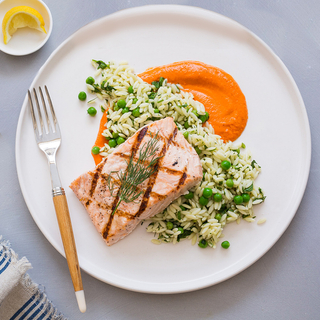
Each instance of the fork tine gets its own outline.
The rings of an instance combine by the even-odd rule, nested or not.
[[[41,134],[45,133],[44,132],[44,126],[41,112],[39,103],[36,91],[37,90],[33,89],[35,98],[38,111],[38,113],[41,129]]]
[[[38,129],[36,120],[34,112],[34,108],[31,95],[30,91],[28,89],[28,93],[29,103],[32,119],[33,125],[34,130],[37,135],[39,135],[39,131]]]
[[[40,94],[42,102],[42,104],[44,111],[47,123],[47,127],[49,132],[50,132],[50,120],[48,114],[45,100],[43,94],[41,87],[39,87]]]
[[[52,116],[54,123],[54,127],[55,129],[59,129],[59,127],[57,121],[57,120],[53,106],[52,101],[50,96],[46,85],[44,86],[45,88],[46,93],[47,97],[47,101],[48,100],[51,111]]]

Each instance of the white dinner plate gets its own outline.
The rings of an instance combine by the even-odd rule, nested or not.
[[[93,276],[112,285],[135,291],[153,293],[176,293],[200,289],[228,279],[248,267],[268,251],[288,227],[301,201],[306,185],[310,166],[311,148],[310,129],[304,104],[296,84],[281,60],[254,34],[236,22],[216,13],[193,7],[165,5],[139,7],[121,11],[93,22],[79,30],[57,48],[40,70],[32,83],[31,88],[46,84],[50,91],[62,133],[62,143],[57,158],[62,183],[66,190],[81,268]],[[262,225],[241,221],[240,225],[230,223],[224,230],[225,238],[231,245],[227,251],[218,245],[216,249],[202,249],[197,246],[191,246],[190,241],[184,241],[176,245],[169,244],[155,245],[150,241],[154,236],[145,231],[147,223],[140,225],[130,236],[109,248],[97,232],[83,206],[67,186],[81,174],[95,166],[90,151],[97,134],[101,113],[97,104],[98,114],[91,118],[86,112],[87,104],[78,100],[78,93],[86,88],[85,79],[96,72],[91,65],[91,59],[122,61],[126,59],[138,74],[147,68],[184,60],[197,60],[221,68],[233,76],[246,96],[249,114],[248,124],[239,141],[245,143],[263,170],[256,182],[264,191],[267,197],[264,203],[254,208],[258,220],[264,216],[268,221]],[[49,173],[45,157],[35,144],[30,113],[25,98],[18,123],[16,142],[16,161],[19,180],[24,197],[33,218],[45,236],[60,253],[64,254],[52,201]]]

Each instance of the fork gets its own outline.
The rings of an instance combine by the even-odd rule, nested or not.
[[[58,222],[65,253],[79,308],[81,312],[86,312],[86,305],[81,276],[77,253],[67,201],[64,189],[62,188],[55,159],[56,153],[61,143],[61,136],[59,126],[48,90],[46,86],[44,86],[47,99],[45,99],[41,86],[39,89],[42,105],[43,112],[42,113],[36,90],[33,88],[34,99],[37,108],[38,120],[40,127],[40,129],[37,123],[37,119],[31,93],[28,89],[29,103],[36,141],[39,147],[45,154],[47,158],[50,170],[52,186],[52,193],[54,205]],[[51,116],[51,120],[48,111],[47,104],[49,104],[49,111]],[[43,114],[44,113],[44,121],[43,118]]]

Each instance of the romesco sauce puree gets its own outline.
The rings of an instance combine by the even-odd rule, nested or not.
[[[161,77],[168,79],[168,82],[181,84],[185,92],[191,92],[196,100],[202,103],[209,114],[209,123],[213,126],[215,133],[221,136],[224,141],[234,141],[242,134],[247,122],[248,114],[245,97],[236,81],[228,74],[221,69],[196,61],[182,61],[163,66],[151,68],[140,74],[138,76],[148,83],[156,81]]]
[[[245,129],[248,117],[248,112],[245,97],[236,81],[228,74],[224,71],[218,68],[196,61],[182,61],[163,66],[151,68],[140,74],[138,76],[150,84],[154,81],[158,81],[160,77],[166,78],[171,83],[177,83],[183,86],[183,91],[191,92],[196,100],[202,103],[209,114],[209,118],[208,122],[213,126],[215,133],[221,136],[224,141],[233,141],[237,139]],[[103,147],[106,140],[101,134],[105,128],[104,124],[107,122],[107,113],[104,111],[100,124],[98,135],[94,146]],[[95,163],[98,164],[103,158],[99,155],[93,155]]]
[[[107,122],[107,113],[106,110],[103,114],[101,119],[100,122],[98,134],[95,142],[95,146],[97,146],[101,148],[107,143],[107,139],[102,135],[103,131],[106,129],[105,125]],[[102,160],[103,159],[101,155],[97,154],[93,154],[91,151],[91,153],[94,159],[96,165],[100,163]]]

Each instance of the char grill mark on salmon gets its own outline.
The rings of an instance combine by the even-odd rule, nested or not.
[[[93,223],[109,247],[132,232],[141,220],[149,218],[165,209],[169,204],[201,181],[202,177],[202,168],[199,157],[177,128],[172,118],[166,118],[143,127],[105,159],[93,170],[82,175],[71,184],[71,188],[85,207]],[[118,194],[121,182],[116,178],[112,177],[115,187],[114,194],[111,195],[107,185],[107,180],[111,172],[118,171],[127,172],[127,166],[131,156],[135,161],[139,152],[144,146],[158,132],[159,137],[157,156],[161,157],[155,167],[153,175],[137,186],[137,191],[142,193],[136,201],[128,203],[122,201],[116,211],[112,214],[119,200]],[[150,164],[147,159],[145,165]]]
[[[159,167],[161,166],[161,162],[167,151],[173,139],[176,135],[178,130],[177,127],[174,130],[173,134],[171,134],[168,140],[167,144],[168,145],[164,144],[160,154],[161,158],[162,157],[158,162],[155,167],[155,171],[151,177],[150,177],[147,189],[143,197],[140,208],[136,215],[138,217],[143,213],[147,206],[150,194],[155,183],[158,173]]]
[[[139,148],[144,137],[147,133],[148,131],[148,127],[144,127],[139,133],[132,147],[132,152],[130,157],[135,157],[136,154]],[[102,234],[102,235],[105,240],[108,236],[109,230],[111,226],[113,220],[114,214],[111,214],[109,218],[108,224],[107,224],[105,229]],[[112,211],[113,213],[115,209],[119,200],[119,189],[118,192],[112,205]],[[126,158],[125,156],[121,156],[122,158]],[[126,172],[127,174],[127,169]]]

